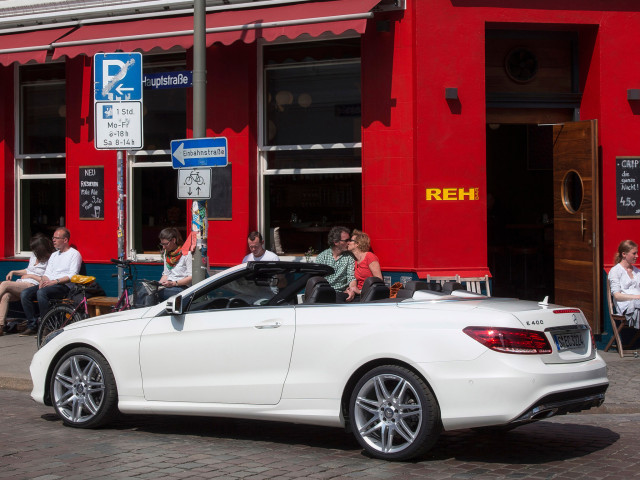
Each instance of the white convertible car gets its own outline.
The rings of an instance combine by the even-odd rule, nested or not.
[[[359,303],[340,304],[324,277],[333,269],[313,263],[253,262],[227,269],[157,306],[101,316],[69,325],[50,334],[31,362],[34,400],[53,407],[66,426],[93,428],[108,422],[118,413],[177,414],[272,420],[348,428],[370,455],[381,459],[402,460],[421,455],[435,443],[441,431],[477,427],[510,428],[558,414],[581,411],[602,404],[608,384],[605,362],[599,357],[586,319],[578,309],[518,300],[490,298],[460,290],[436,292],[423,282],[410,282],[391,299],[388,287],[376,279],[367,281]]]

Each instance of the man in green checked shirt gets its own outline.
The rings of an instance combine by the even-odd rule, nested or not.
[[[325,277],[328,282],[336,291],[336,301],[339,303],[352,300],[354,296],[353,292],[347,289],[350,283],[354,278],[355,259],[347,250],[348,242],[350,238],[350,230],[342,226],[335,226],[328,232],[328,242],[329,248],[321,252],[316,259],[317,263],[328,265],[334,268],[335,272]]]

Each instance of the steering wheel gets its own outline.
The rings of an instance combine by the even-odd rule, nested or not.
[[[239,308],[243,307],[250,306],[249,303],[239,298],[233,298],[228,301],[226,308]]]

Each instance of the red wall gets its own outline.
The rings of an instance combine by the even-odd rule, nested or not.
[[[5,94],[0,96],[0,170],[2,174],[0,181],[0,190],[2,194],[2,205],[0,205],[0,225],[4,225],[4,231],[0,239],[0,250],[5,258],[14,255],[14,199],[15,195],[13,149],[14,138],[13,117],[13,101],[14,95],[13,66],[7,67],[0,66],[0,82]]]
[[[415,85],[413,49],[413,24],[411,14],[393,14],[386,18],[390,20],[390,32],[376,31],[376,22],[370,21],[362,41],[362,140],[363,228],[371,237],[372,247],[379,258],[384,270],[410,270],[415,266],[417,252],[415,197],[414,103]]]
[[[67,100],[66,185],[67,189],[66,204],[66,225],[71,233],[71,243],[75,245],[87,262],[107,261],[111,258],[117,258],[117,175],[116,152],[94,149],[93,126],[93,98],[92,57],[79,56],[67,61],[66,77],[67,81]],[[104,220],[79,220],[79,170],[79,166],[104,166]]]
[[[240,263],[248,250],[246,238],[250,230],[257,229],[257,154],[256,97],[257,47],[255,43],[251,44],[237,42],[227,47],[213,46],[207,50],[207,135],[228,137],[228,159],[232,166],[232,221],[211,221],[209,225],[208,254],[210,262],[218,266],[230,266]]]

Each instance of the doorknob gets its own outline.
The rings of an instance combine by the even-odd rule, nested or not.
[[[586,220],[584,217],[584,213],[581,213],[581,230],[582,238],[583,242],[585,238],[585,233],[587,229],[586,226]]]

